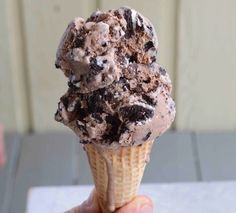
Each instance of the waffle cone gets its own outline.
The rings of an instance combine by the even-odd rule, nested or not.
[[[149,154],[152,146],[153,141],[148,141],[143,144],[139,146],[125,147],[121,147],[117,149],[109,149],[104,150],[93,144],[89,144],[85,145],[85,149],[87,153],[88,158],[91,169],[99,202],[103,212],[112,212],[116,209],[121,207],[127,203],[135,197],[138,191],[142,177],[143,177],[144,170],[149,158]]]

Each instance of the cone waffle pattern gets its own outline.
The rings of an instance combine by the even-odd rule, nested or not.
[[[95,145],[91,144],[86,145],[85,147],[93,176],[97,194],[100,202],[104,210],[107,205],[108,201],[107,186],[108,188],[108,181],[107,162],[105,158],[109,161],[114,175],[113,182],[114,182],[112,191],[114,202],[114,208],[116,209],[124,205],[134,198],[137,193],[149,155],[152,145],[153,141],[148,141],[140,146],[126,147],[121,147],[115,150],[113,149],[107,149],[103,151],[103,155]]]

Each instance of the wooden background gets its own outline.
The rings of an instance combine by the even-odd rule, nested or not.
[[[160,43],[159,62],[169,70],[174,86],[173,94],[177,105],[177,115],[174,127],[176,130],[205,131],[229,131],[236,130],[236,29],[235,25],[236,15],[236,0],[230,0],[150,0],[146,1],[128,0],[72,0],[68,1],[60,0],[0,0],[0,122],[4,124],[6,131],[30,132],[28,131],[43,132],[55,130],[66,130],[53,119],[59,98],[66,90],[66,80],[61,72],[57,71],[54,67],[55,53],[61,36],[70,20],[77,16],[86,17],[98,8],[104,10],[125,5],[131,6],[145,15],[155,24]]]

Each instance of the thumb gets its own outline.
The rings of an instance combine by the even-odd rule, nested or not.
[[[145,196],[137,196],[136,198],[126,205],[117,211],[116,213],[153,213],[153,204],[150,198],[149,198]]]

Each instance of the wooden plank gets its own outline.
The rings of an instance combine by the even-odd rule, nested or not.
[[[4,168],[0,168],[0,212],[3,213],[7,213],[10,207],[10,203],[15,177],[17,166],[17,161],[19,156],[20,144],[20,139],[19,135],[13,134],[7,134],[5,138],[5,148],[7,159],[6,164]]]
[[[22,142],[22,146],[19,161],[19,165],[17,171],[15,184],[14,191],[12,198],[11,213],[20,212],[24,212],[26,201],[27,193],[30,187],[34,186],[57,185],[71,185],[75,183],[77,179],[76,164],[77,164],[76,157],[76,148],[75,137],[71,135],[63,134],[47,134],[41,135],[39,134],[25,137]]]
[[[83,149],[81,144],[79,144],[78,152],[78,184],[81,185],[89,184],[93,184],[93,180],[89,165],[89,164],[86,153]]]
[[[197,181],[197,174],[195,166],[195,161],[193,153],[191,135],[186,133],[174,133],[170,132],[165,134],[156,140],[153,146],[152,151],[150,157],[150,162],[147,166],[146,170],[144,174],[143,182],[169,182],[190,181]]]
[[[143,182],[167,182],[190,181],[197,181],[197,173],[195,167],[195,160],[193,154],[191,135],[183,133],[171,133],[173,132],[165,134],[155,141],[150,157],[151,159],[149,163],[146,168],[144,175]],[[79,184],[91,184],[93,183],[91,174],[86,154],[80,146],[78,157],[78,172]]]
[[[28,119],[26,95],[25,84],[25,75],[26,77],[23,61],[23,56],[24,54],[22,44],[22,26],[20,22],[20,16],[19,1],[15,0],[4,0],[0,2],[0,49],[0,101],[1,105],[0,118],[1,121],[4,125],[6,131],[14,131],[25,132],[28,128]]]
[[[159,57],[158,61],[162,66],[166,68],[171,76],[174,82],[175,64],[175,54],[176,28],[175,30],[176,22],[176,13],[177,1],[169,0],[150,0],[146,3],[142,2],[144,1],[128,0],[124,1],[120,0],[115,0],[111,1],[107,0],[101,0],[99,6],[103,10],[118,8],[122,6],[128,6],[133,8],[142,13],[146,17],[154,24],[159,40],[159,46],[160,46],[158,55]]]
[[[1,105],[0,118],[1,122],[5,125],[7,129],[14,129],[16,128],[14,124],[15,124],[14,108],[12,104],[13,103],[13,99],[12,82],[7,79],[12,79],[11,72],[10,63],[9,42],[7,27],[6,8],[6,0],[4,1],[0,1],[0,27],[1,25],[0,32],[0,71],[1,69],[0,76],[0,101]],[[6,95],[7,90],[8,91],[8,95]]]
[[[235,73],[236,65],[235,61],[236,55],[236,45],[235,36],[236,38],[235,17],[236,1],[230,0],[225,3],[224,1],[204,0],[194,1],[196,0],[181,0],[179,15],[178,63],[177,82],[177,108],[178,110],[176,124],[178,130],[192,130],[196,131],[217,130],[235,130],[236,116],[236,71]]]
[[[55,69],[54,64],[56,51],[61,37],[68,24],[74,17],[78,16],[87,17],[95,8],[95,0],[80,0],[82,1],[73,0],[69,2],[62,0],[53,0],[49,1],[47,0],[37,1],[23,0],[24,22],[25,22],[27,49],[28,66],[30,78],[30,86],[31,96],[33,129],[40,132],[55,129],[65,129],[62,125],[55,122],[53,118],[54,113],[55,113],[60,96],[66,92],[67,81],[62,72]]]
[[[236,169],[235,171],[236,159],[235,151],[236,149],[236,133],[226,133],[222,134],[218,133],[211,134],[207,133],[205,134],[197,134],[196,138],[197,140],[198,149],[201,169],[202,178],[204,181],[223,180],[236,180]]]

